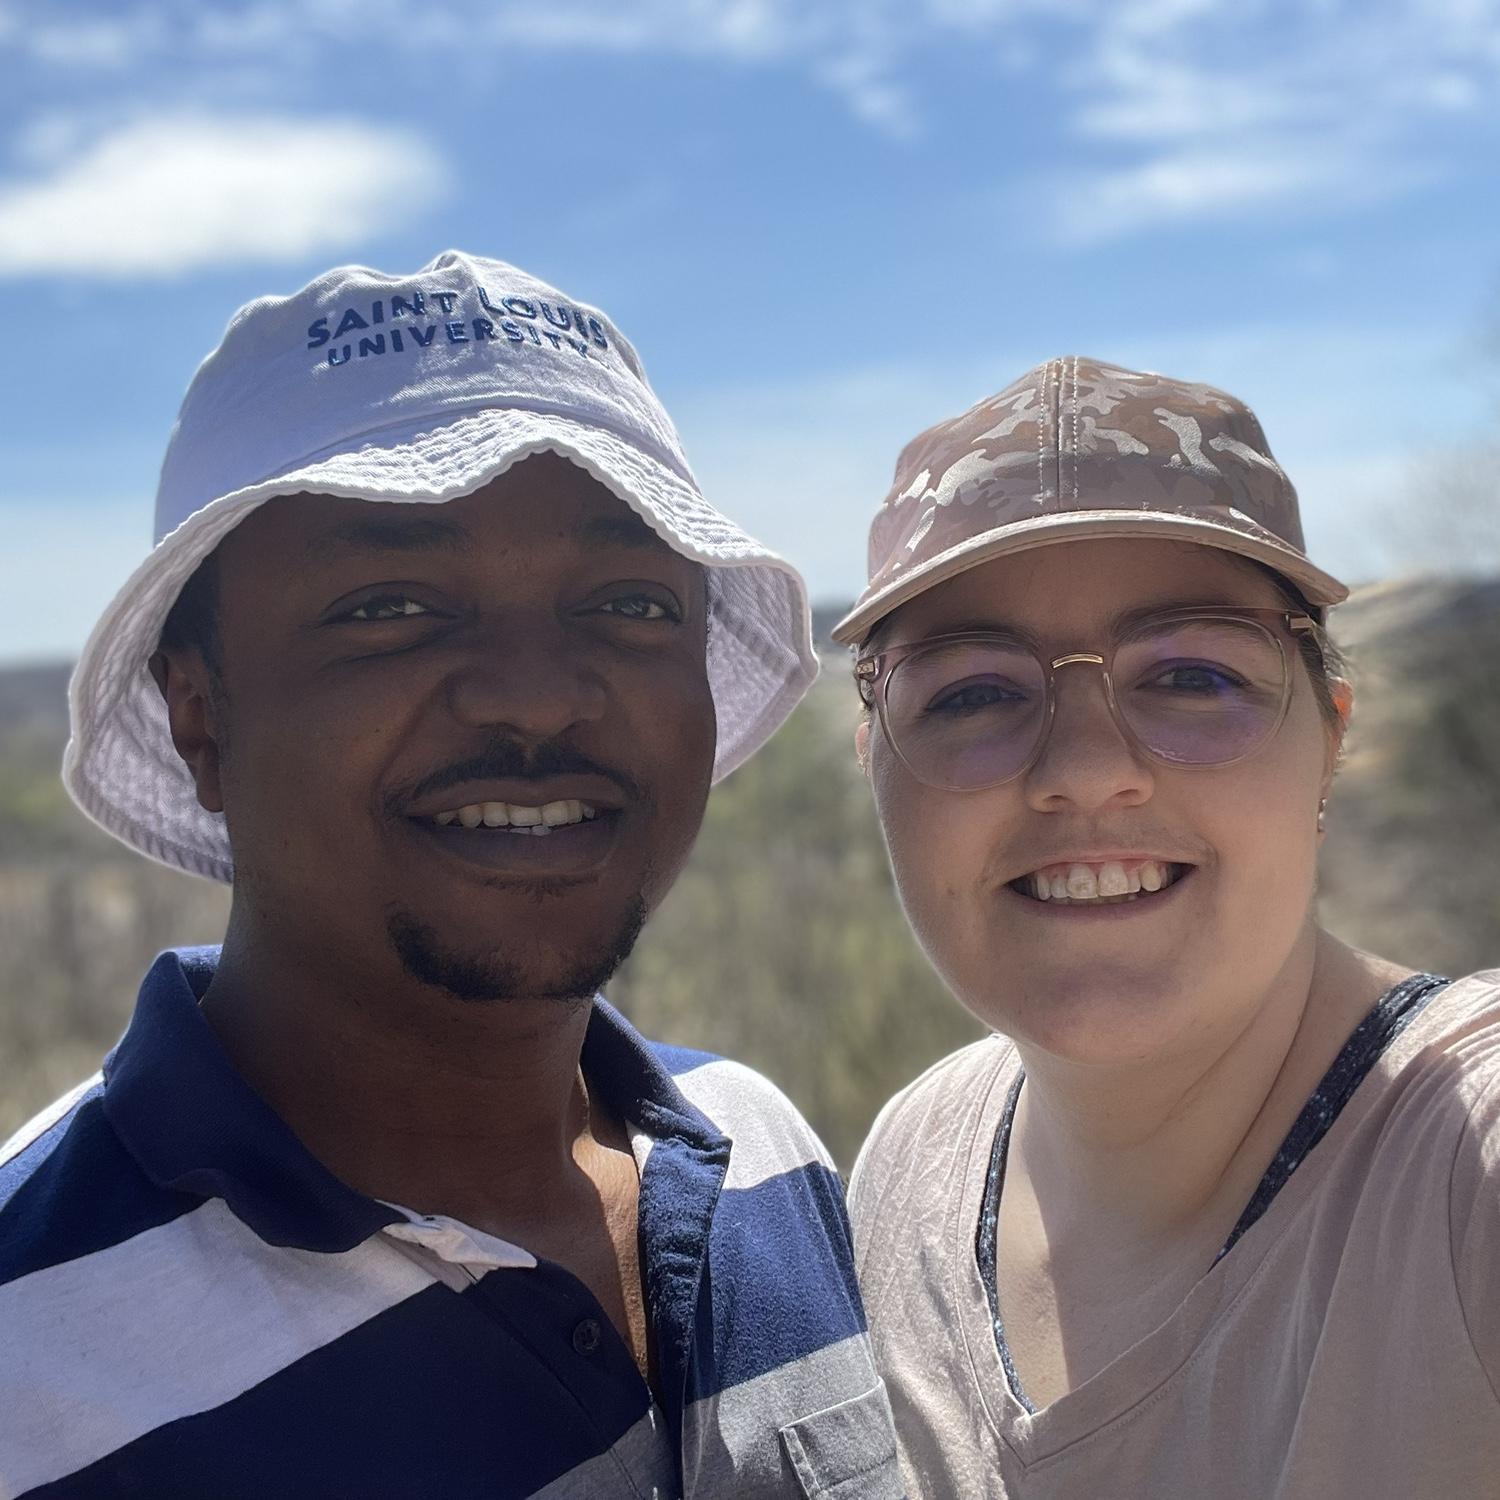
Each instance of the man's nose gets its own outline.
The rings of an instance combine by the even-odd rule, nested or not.
[[[506,613],[476,626],[456,648],[443,683],[448,708],[458,722],[475,728],[506,729],[522,739],[546,741],[579,724],[595,720],[603,714],[607,699],[606,683],[581,643],[569,633],[565,622],[537,613]]]

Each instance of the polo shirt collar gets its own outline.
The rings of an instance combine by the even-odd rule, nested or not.
[[[112,1126],[147,1176],[161,1188],[224,1200],[233,1213],[269,1244],[328,1253],[345,1252],[401,1217],[396,1210],[354,1191],[326,1169],[237,1071],[200,1010],[199,1001],[216,971],[219,948],[207,947],[163,952],[146,974],[129,1028],[104,1065],[103,1109]]]
[[[274,1245],[327,1253],[346,1252],[404,1216],[398,1209],[353,1190],[327,1169],[237,1071],[198,1006],[220,959],[217,946],[167,951],[157,959],[143,981],[132,1020],[122,1040],[104,1062],[103,1109],[117,1135],[152,1182],[167,1190],[220,1199],[263,1240]],[[679,1185],[694,1180],[711,1191],[689,1193],[695,1201],[673,1238],[684,1252],[691,1240],[700,1256],[730,1149],[729,1142],[683,1095],[640,1034],[602,998],[595,1001],[582,1055],[585,1076],[615,1114],[640,1126],[659,1144],[670,1144]],[[677,1193],[679,1213],[690,1206]]]

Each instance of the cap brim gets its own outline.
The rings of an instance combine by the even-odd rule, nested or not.
[[[1314,607],[1321,609],[1343,602],[1350,590],[1290,547],[1201,518],[1128,510],[1082,510],[1048,514],[1006,525],[968,539],[912,568],[857,604],[831,631],[833,640],[845,646],[860,643],[880,620],[923,592],[967,570],[1006,555],[1070,541],[1144,537],[1183,541],[1232,552],[1262,563],[1291,580]]]
[[[165,706],[147,668],[166,617],[187,578],[232,528],[269,498],[305,492],[396,503],[439,503],[471,493],[534,453],[552,451],[579,465],[626,503],[674,549],[709,568],[708,674],[719,724],[714,780],[738,767],[780,726],[818,674],[808,603],[799,573],[712,508],[677,469],[612,432],[547,412],[495,409],[470,413],[454,422],[372,434],[360,446],[317,458],[256,485],[210,500],[159,543],[107,607],[84,649],[70,683],[72,735],[64,755],[63,781],[83,811],[107,830],[152,859],[210,878],[229,882],[233,871],[224,819],[199,807],[191,776],[172,745]]]

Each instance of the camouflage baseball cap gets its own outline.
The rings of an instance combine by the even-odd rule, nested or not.
[[[1228,550],[1265,564],[1291,581],[1318,610],[1347,598],[1347,588],[1306,557],[1295,490],[1271,454],[1258,421],[1246,405],[1217,389],[1067,355],[1038,366],[993,397],[917,436],[900,454],[892,489],[873,520],[869,544],[869,584],[851,611],[834,627],[833,638],[844,645],[862,641],[877,622],[911,598],[956,574],[1001,555],[1068,540],[1140,536],[1176,539]]]

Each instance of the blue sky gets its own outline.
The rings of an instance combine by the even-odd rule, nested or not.
[[[1054,353],[1081,352],[1222,385],[1251,401],[1301,491],[1313,555],[1357,580],[1402,568],[1420,507],[1425,464],[1495,425],[1500,314],[1500,0],[527,0],[244,0],[240,3],[0,0],[0,289],[6,462],[0,472],[6,610],[0,659],[69,655],[148,546],[156,469],[183,387],[237,305],[348,260],[402,273],[450,246],[507,259],[606,309],[638,346],[709,496],[805,569],[816,598],[849,598],[861,584],[865,526],[903,441]]]

